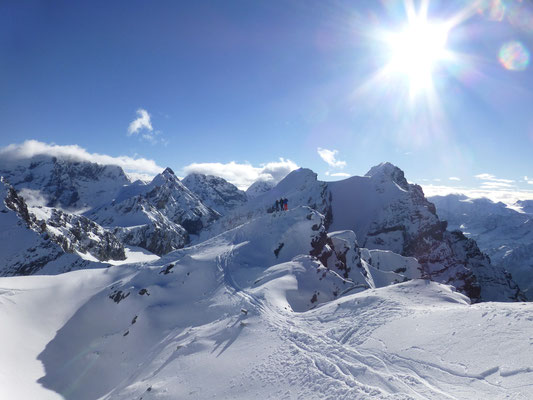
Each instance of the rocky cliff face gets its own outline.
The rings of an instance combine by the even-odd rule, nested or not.
[[[111,232],[103,228],[92,220],[80,215],[70,214],[57,209],[52,208],[41,213],[48,217],[38,221],[39,224],[49,236],[52,241],[60,245],[64,251],[71,253],[76,252],[85,254],[89,254],[100,261],[117,260],[124,260],[126,257],[123,243]],[[32,208],[33,212],[38,213],[38,209]]]
[[[106,265],[85,260],[72,252],[67,252],[58,242],[63,240],[61,235],[55,236],[50,235],[48,225],[30,212],[23,198],[18,195],[16,191],[0,177],[0,276],[29,275],[38,273],[43,274],[56,274],[77,269],[105,267]],[[70,246],[68,250],[73,250],[74,245]]]
[[[29,228],[40,234],[44,234],[51,241],[59,245],[67,253],[77,252],[90,255],[100,261],[115,260],[125,260],[125,254],[123,245],[115,236],[94,222],[80,215],[70,214],[54,208],[39,207],[29,208],[24,200],[11,185],[6,185],[7,193],[4,200],[7,207],[16,212]]]

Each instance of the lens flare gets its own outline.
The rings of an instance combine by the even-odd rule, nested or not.
[[[513,71],[522,71],[526,69],[529,63],[530,59],[530,55],[528,51],[523,44],[517,41],[513,41],[506,43],[500,48],[499,55],[499,60],[502,65],[507,69]]]
[[[403,31],[388,35],[387,41],[390,51],[390,59],[389,70],[403,74],[408,78],[411,90],[414,93],[422,92],[428,89],[432,84],[432,74],[434,69],[438,63],[447,57],[446,43],[449,27],[444,24],[433,23],[425,19],[425,17],[421,17],[411,21]]]
[[[506,7],[505,3],[501,0],[479,0],[478,5],[478,10],[482,15],[486,16],[489,20],[501,22],[504,18],[506,13]]]
[[[511,10],[508,16],[509,23],[518,28],[524,31],[529,33],[533,32],[533,12],[531,4],[523,4],[515,5]]]

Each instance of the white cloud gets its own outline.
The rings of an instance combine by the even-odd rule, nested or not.
[[[492,189],[507,188],[511,188],[515,187],[515,186],[509,183],[496,181],[491,181],[487,182],[483,182],[481,185],[481,188],[484,189]]]
[[[433,181],[438,182],[442,181],[441,180],[440,178],[436,178],[434,179],[433,180]]]
[[[145,129],[151,132],[153,129],[151,122],[151,117],[149,113],[144,109],[141,108],[137,110],[138,117],[130,123],[128,129],[128,136],[136,134],[142,130]]]
[[[347,173],[342,172],[332,173],[326,172],[327,177],[328,176],[337,177],[350,177],[351,175]]]
[[[511,183],[515,182],[513,181],[515,180],[504,179],[500,179],[495,177],[494,175],[486,173],[481,174],[475,175],[475,179],[476,178],[483,180],[494,182]]]
[[[332,167],[340,168],[344,168],[346,166],[346,162],[344,161],[336,160],[336,156],[338,152],[337,150],[331,150],[325,149],[318,147],[317,151],[319,155],[326,163]]]
[[[461,179],[457,177],[449,177],[448,179],[452,181],[461,181]]]
[[[82,161],[87,161],[105,165],[117,165],[123,168],[126,172],[135,173],[153,176],[161,172],[163,168],[157,165],[155,161],[143,158],[134,158],[127,156],[120,156],[116,157],[95,153],[90,153],[83,148],[77,145],[67,145],[63,146],[54,144],[49,144],[33,140],[29,140],[19,144],[11,144],[0,149],[0,160],[11,161],[15,161],[27,159],[40,155],[44,155],[53,156],[58,158]]]
[[[227,163],[193,163],[184,167],[183,171],[185,175],[192,173],[199,173],[218,176],[223,178],[237,186],[240,189],[244,190],[257,180],[261,180],[272,181],[276,183],[285,177],[290,172],[298,168],[298,165],[291,160],[280,158],[279,161],[267,163],[256,167],[248,163],[238,163],[234,161]]]

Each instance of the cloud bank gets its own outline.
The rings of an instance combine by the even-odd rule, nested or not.
[[[41,155],[53,156],[58,158],[79,161],[86,161],[106,165],[117,165],[123,168],[126,172],[135,174],[138,176],[153,176],[163,171],[163,168],[157,165],[155,161],[144,158],[134,158],[127,156],[120,156],[116,157],[95,153],[90,153],[85,149],[77,145],[64,145],[49,144],[33,140],[28,140],[20,144],[11,144],[0,149],[0,160],[11,161],[17,161],[27,159]]]
[[[266,163],[256,167],[248,163],[238,163],[234,161],[227,163],[193,163],[184,167],[183,171],[185,175],[192,173],[198,173],[218,176],[223,178],[235,185],[241,190],[245,190],[253,183],[258,180],[272,181],[273,183],[277,183],[292,171],[298,168],[298,165],[289,159],[280,158],[279,161]]]
[[[436,185],[431,184],[427,185],[421,185],[426,196],[445,196],[449,194],[463,194],[471,198],[480,198],[484,197],[496,202],[502,202],[510,206],[514,205],[519,200],[533,200],[533,190],[525,190],[504,188],[498,187],[494,189],[482,186],[481,188],[471,188],[453,187],[441,185]]]

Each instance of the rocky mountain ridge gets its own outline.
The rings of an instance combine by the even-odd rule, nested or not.
[[[78,269],[97,268],[107,267],[108,265],[83,259],[76,253],[76,249],[82,250],[82,245],[90,246],[91,242],[75,240],[66,232],[57,235],[49,233],[51,229],[46,222],[37,218],[28,208],[23,198],[18,195],[14,188],[7,183],[4,179],[0,177],[0,276],[12,276],[37,274],[56,274]],[[101,242],[91,250],[103,250]],[[120,245],[115,241],[111,241],[112,246],[117,245],[120,253]],[[98,242],[93,240],[92,244]]]

